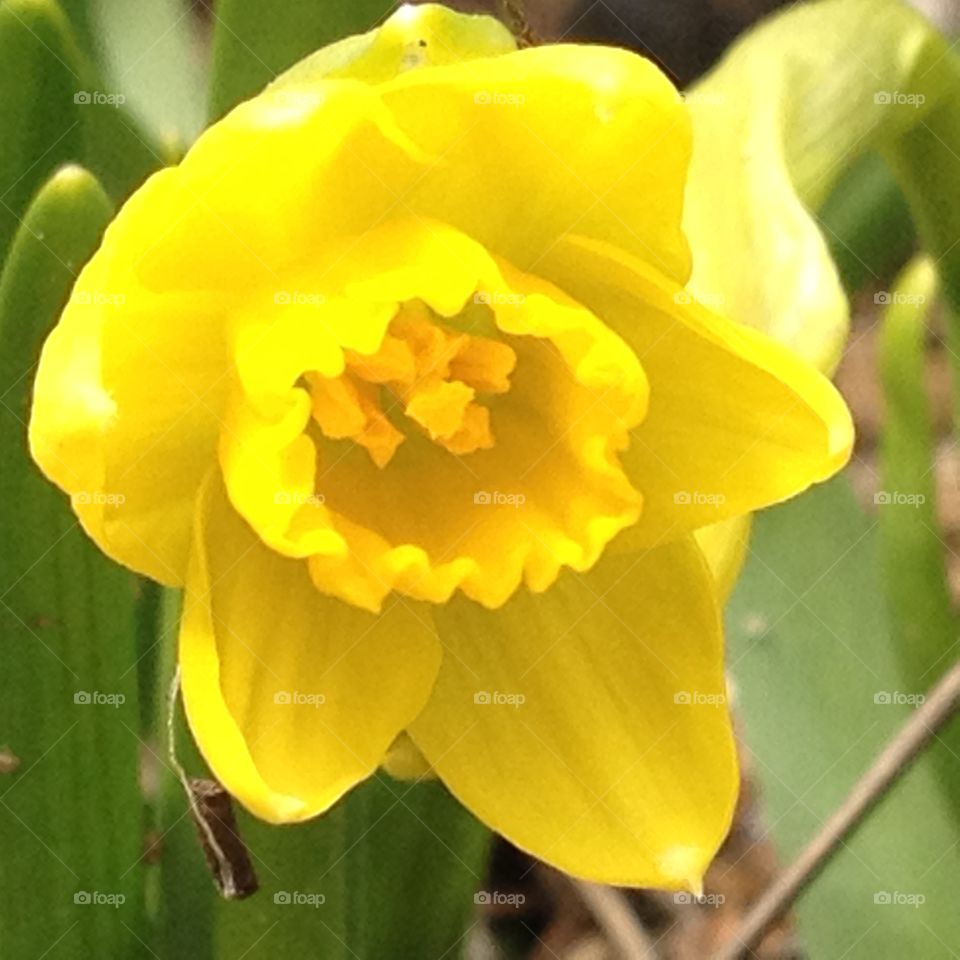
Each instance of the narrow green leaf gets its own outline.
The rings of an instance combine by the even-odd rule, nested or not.
[[[382,774],[359,787],[325,815],[302,825],[280,826],[266,824],[238,809],[238,823],[260,879],[260,890],[247,900],[228,902],[216,898],[180,785],[169,775],[163,824],[161,933],[165,960],[188,955],[197,960],[213,956],[227,960],[244,954],[250,960],[269,960],[278,955],[322,956],[328,960],[380,960],[384,957],[456,957],[467,929],[475,892],[482,887],[490,835],[438,782],[404,783]],[[178,734],[178,753],[192,775],[209,775],[187,740]],[[211,904],[215,923],[209,928]]]
[[[0,127],[4,134],[4,148],[0,153],[0,260],[31,197],[56,168],[68,162],[80,163],[94,174],[115,202],[123,201],[153,170],[176,159],[178,148],[173,134],[166,145],[153,141],[148,133],[141,130],[125,104],[126,94],[103,79],[90,56],[84,53],[56,0],[6,0],[0,7]],[[84,23],[87,16],[74,3],[70,11],[75,22]]]
[[[863,515],[842,476],[804,496],[757,518],[750,559],[727,611],[729,661],[755,777],[762,787],[763,812],[784,863],[791,859],[822,825],[914,706],[885,613],[880,580],[876,522]],[[925,755],[897,785],[802,898],[797,909],[798,926],[810,957],[852,960],[901,960],[905,957],[950,960],[960,937],[960,919],[955,900],[955,880],[960,864],[956,829],[936,766]]]
[[[935,440],[926,388],[926,318],[938,292],[936,271],[932,262],[923,258],[909,265],[891,291],[879,295],[886,303],[879,349],[885,408],[881,448],[881,490],[876,494],[884,575],[884,590],[906,690],[922,694],[952,665],[957,623],[951,607],[944,556],[945,547],[938,528],[934,474]],[[932,759],[938,766],[960,819],[960,726],[944,732],[931,749]]]
[[[912,128],[890,145],[887,153],[909,200],[923,245],[935,262],[950,311],[947,328],[948,355],[952,368],[954,430],[960,430],[960,243],[960,201],[957,190],[960,179],[960,61],[951,49],[943,58],[940,68],[952,76],[951,92],[928,113],[923,122]]]
[[[490,833],[457,803],[438,782],[404,783],[382,775],[362,785],[327,814],[307,824],[289,827],[270,826],[241,815],[242,832],[257,866],[262,889],[244,902],[219,904],[216,957],[226,960],[249,950],[249,960],[271,960],[275,956],[313,955],[336,960],[380,960],[384,957],[457,957],[473,908],[474,892],[482,887]]]
[[[210,119],[217,119],[238,102],[255,94],[279,74],[310,53],[341,38],[368,30],[396,5],[388,0],[289,0],[281,8],[267,0],[218,0],[210,96]]]
[[[159,706],[156,697],[156,686],[159,667],[158,662],[161,653],[158,624],[162,623],[162,609],[164,590],[158,583],[145,579],[137,579],[138,592],[136,610],[138,694],[141,714],[141,728],[146,736],[152,736]]]
[[[0,153],[0,263],[4,256],[30,200],[55,169],[63,163],[82,160],[82,130],[74,97],[81,84],[70,42],[68,23],[53,0],[6,0],[0,7],[0,126],[4,145]]]
[[[924,247],[935,260],[943,281],[945,293],[955,314],[960,315],[960,246],[956,243],[960,234],[960,201],[956,187],[960,180],[960,60],[951,52],[946,52],[938,65],[938,71],[946,73],[951,81],[948,95],[940,99],[934,108],[925,115],[922,122],[913,126],[889,146],[888,155],[907,193]]]
[[[64,305],[77,270],[92,252],[112,211],[98,183],[84,171],[72,166],[57,173],[29,208],[0,280],[0,544],[0,635],[3,639],[3,668],[0,672],[0,744],[11,758],[0,777],[0,943],[5,957],[139,957],[144,929],[142,885],[143,806],[139,785],[139,748],[133,577],[104,557],[82,532],[63,495],[43,478],[27,454],[26,425],[33,374],[41,344]]]
[[[348,880],[344,857],[349,847],[347,813],[342,804],[319,819],[301,825],[275,826],[259,821],[239,810],[238,822],[258,874],[261,889],[246,901],[221,901],[216,905],[215,956],[220,960],[228,960],[246,953],[245,960],[272,960],[279,956],[315,956],[338,960],[368,960],[347,938]]]
[[[886,304],[879,344],[880,371],[884,390],[885,415],[881,443],[881,490],[875,495],[887,576],[886,591],[896,630],[913,677],[926,689],[947,664],[942,658],[952,643],[954,623],[946,581],[942,542],[937,532],[933,464],[935,439],[926,388],[927,314],[935,300],[937,289],[936,270],[929,259],[914,260],[891,290],[877,295]]]
[[[956,97],[957,83],[946,42],[924,18],[899,0],[828,0],[796,5],[750,31],[732,47],[719,66],[693,88],[689,97],[696,133],[684,223],[695,254],[692,287],[701,298],[717,303],[733,318],[767,331],[825,370],[838,362],[848,327],[850,310],[826,241],[811,212],[820,208],[841,176],[865,151],[893,144],[908,132],[911,142],[935,116],[940,103]],[[950,242],[960,234],[955,227]]]
[[[214,960],[214,915],[216,894],[182,785],[169,759],[170,735],[169,726],[170,689],[176,667],[179,620],[182,602],[182,591],[163,589],[161,596],[156,636],[156,680],[153,742],[159,778],[154,814],[160,869],[152,894],[156,900],[157,932],[152,944],[162,960],[179,960],[185,956],[193,960]],[[182,710],[177,709],[172,719],[178,763],[199,775],[208,775],[189,734]]]
[[[383,775],[352,795],[345,804],[350,825],[348,925],[348,943],[361,945],[360,955],[366,960],[384,957],[459,957],[474,908],[474,895],[483,889],[491,834],[447,792],[440,782],[404,783]]]
[[[906,198],[888,165],[880,155],[870,152],[860,159],[843,175],[819,211],[817,217],[844,288],[849,295],[891,276],[908,261],[916,246],[916,236]]]

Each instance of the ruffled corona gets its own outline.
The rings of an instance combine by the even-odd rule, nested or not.
[[[646,382],[640,364],[628,347],[593,315],[549,285],[496,262],[481,247],[451,229],[422,221],[396,221],[356,241],[351,258],[299,291],[279,295],[274,310],[257,306],[252,323],[239,322],[234,336],[238,377],[221,443],[221,459],[231,501],[271,547],[288,556],[306,558],[318,590],[374,611],[392,589],[418,600],[445,602],[457,588],[487,607],[500,606],[524,580],[536,592],[550,587],[564,564],[582,572],[595,563],[607,542],[639,517],[640,497],[620,468],[618,456],[646,410]]]

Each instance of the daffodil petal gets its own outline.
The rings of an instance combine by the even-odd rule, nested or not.
[[[313,83],[326,78],[358,79],[370,83],[385,82],[406,71],[507,53],[516,50],[516,42],[508,29],[497,19],[488,15],[465,15],[436,2],[415,5],[403,4],[382,24],[365,34],[348,37],[321,49],[305,58],[277,78],[267,89],[271,90]]]
[[[848,461],[853,445],[853,421],[841,396],[826,378],[784,346],[750,328],[731,322],[695,300],[693,295],[655,269],[624,252],[582,237],[569,237],[557,244],[542,265],[545,274],[604,320],[634,350],[648,375],[651,397],[646,420],[632,431],[630,447],[621,457],[628,476],[645,497],[640,522],[623,536],[629,550],[674,539],[692,530],[784,500],[833,475]]]
[[[723,603],[729,598],[745,561],[748,550],[750,533],[752,522],[752,515],[746,514],[698,529],[693,532],[713,574],[719,597]]]
[[[384,760],[381,768],[396,779],[407,780],[435,779],[435,775],[424,757],[407,733],[400,735],[391,747]]]
[[[436,773],[474,814],[520,847],[572,874],[603,882],[694,890],[728,829],[739,783],[734,748],[725,702],[721,634],[711,575],[691,537],[638,555],[607,556],[586,576],[568,572],[542,597],[521,592],[493,614],[460,597],[434,613],[446,650],[434,693],[409,732]]]
[[[744,514],[696,529],[693,534],[712,572],[721,604],[725,603],[732,593],[747,556],[752,525],[752,514]],[[612,540],[608,548],[613,553],[630,553],[636,551],[636,543],[631,541],[630,532]]]
[[[405,207],[455,225],[521,269],[536,272],[536,263],[557,239],[571,230],[621,246],[684,283],[690,271],[688,247],[680,226],[686,171],[691,149],[691,128],[686,106],[668,79],[652,62],[622,49],[597,46],[552,44],[488,58],[406,72],[378,89],[404,134],[425,153],[438,158],[402,196]]]
[[[185,576],[195,495],[216,451],[217,437],[225,401],[227,356],[222,323],[231,297],[183,294],[146,288],[136,278],[136,262],[151,239],[143,224],[145,214],[167,202],[174,172],[166,170],[156,175],[130,200],[107,230],[99,252],[82,271],[60,320],[43,348],[36,380],[30,426],[31,452],[46,474],[70,495],[73,506],[87,532],[108,556],[171,587],[181,585]]]
[[[241,104],[202,134],[177,168],[167,203],[144,212],[142,227],[152,232],[137,270],[145,283],[186,289],[265,290],[282,298],[310,292],[291,288],[301,264],[313,262],[317,250],[338,237],[357,236],[405,209],[401,201],[407,183],[415,180],[431,160],[401,132],[375,89],[358,81],[332,80],[305,87],[266,92]]]
[[[409,71],[382,85],[347,79],[323,79],[273,86],[231,112],[199,138],[177,170],[176,193],[165,210],[156,210],[156,232],[139,268],[146,282],[175,282],[186,290],[257,284],[279,291],[293,264],[312,261],[310,252],[332,238],[358,236],[394,216],[424,216],[451,225],[521,269],[534,271],[538,257],[569,229],[623,246],[683,282],[690,273],[688,248],[680,226],[686,169],[692,147],[686,107],[666,77],[650,62],[627,51],[610,48],[557,45]]]
[[[317,593],[304,564],[268,550],[230,506],[218,477],[211,476],[198,503],[197,521],[180,636],[180,658],[184,703],[192,731],[209,766],[226,788],[254,813],[271,822],[297,822],[322,812],[381,764],[393,742],[424,705],[438,669],[440,653],[428,614],[410,604],[396,603],[378,617]]]

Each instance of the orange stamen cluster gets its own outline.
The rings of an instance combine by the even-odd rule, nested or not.
[[[422,302],[407,303],[394,318],[376,354],[366,355],[347,350],[345,372],[334,380],[314,374],[307,376],[311,391],[313,416],[325,435],[332,439],[350,439],[366,449],[377,467],[385,468],[406,436],[385,414],[382,402],[384,388],[401,404],[406,416],[419,426],[433,441],[457,456],[494,447],[489,409],[477,402],[478,394],[502,394],[510,390],[509,378],[516,364],[516,353],[504,342],[460,332],[441,326]]]

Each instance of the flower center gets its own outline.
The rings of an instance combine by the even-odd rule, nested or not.
[[[453,330],[436,322],[423,302],[413,301],[403,305],[389,327],[377,352],[369,356],[346,350],[344,374],[332,379],[313,372],[306,377],[311,396],[313,418],[328,439],[350,439],[365,449],[376,466],[385,468],[407,436],[388,416],[397,408],[435,443],[454,454],[465,455],[494,447],[489,409],[480,402],[481,397],[509,392],[509,379],[517,360],[515,351],[503,342]]]
[[[442,604],[457,590],[487,607],[501,606],[522,583],[535,592],[547,589],[565,566],[582,571],[594,564],[612,538],[639,518],[642,499],[622,470],[618,456],[646,411],[648,391],[642,365],[627,345],[591,312],[549,284],[498,259],[452,227],[421,219],[390,221],[320,258],[327,266],[305,265],[296,289],[317,291],[310,298],[264,291],[235,320],[236,375],[220,441],[220,461],[231,503],[274,551],[306,561],[318,591],[375,611],[391,592]]]

